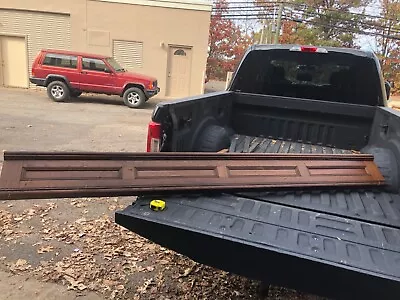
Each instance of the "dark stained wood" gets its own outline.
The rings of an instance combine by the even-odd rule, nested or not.
[[[212,190],[235,190],[286,187],[356,186],[383,185],[385,180],[374,163],[372,155],[363,155],[259,154],[205,153],[54,153],[5,152],[4,156],[5,160],[0,180],[0,199],[54,198],[59,197],[116,196],[149,193],[158,194],[170,191],[182,192]]]

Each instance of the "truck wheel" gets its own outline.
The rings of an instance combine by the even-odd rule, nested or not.
[[[130,88],[128,88],[123,95],[123,98],[125,105],[131,108],[138,108],[144,104],[146,100],[146,97],[144,93],[141,89],[134,87]]]
[[[230,138],[231,132],[225,128],[220,126],[214,125],[206,127],[200,135],[196,144],[194,151],[205,152],[217,152],[223,149],[226,149],[230,147],[231,142]]]
[[[62,102],[70,98],[70,92],[68,87],[64,82],[60,81],[52,81],[47,87],[47,93],[49,98],[56,102]]]

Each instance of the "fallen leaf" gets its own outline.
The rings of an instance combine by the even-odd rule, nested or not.
[[[178,276],[178,278],[181,278],[186,277],[191,274],[194,269],[194,268],[196,265],[197,264],[193,264],[192,266],[186,269],[185,268],[184,274]]]
[[[128,257],[132,257],[132,253],[127,251],[124,251],[123,254],[123,256]]]
[[[65,270],[61,271],[61,272],[70,277],[74,279],[76,279],[76,274],[75,276],[74,271],[72,268],[68,268]]]
[[[102,283],[107,286],[113,286],[117,284],[118,283],[117,281],[107,280],[108,279],[103,279]]]
[[[14,265],[13,263],[10,267],[10,270],[13,271],[25,271],[31,268],[31,264],[30,266],[25,259],[18,259]]]
[[[3,233],[5,235],[11,235],[13,232],[13,230],[4,230]]]
[[[44,246],[38,249],[37,252],[37,253],[41,254],[46,253],[53,251],[54,247],[49,245],[45,246]]]
[[[15,266],[20,267],[18,266],[23,266],[27,264],[27,261],[24,259],[18,259],[15,264]]]
[[[77,219],[75,222],[79,224],[85,223],[86,221],[86,219],[84,218],[79,218],[81,219]]]
[[[81,283],[80,282],[77,286],[78,290],[82,291],[88,288],[87,287],[87,286]]]
[[[36,214],[36,210],[34,209],[29,209],[27,214],[30,216],[32,216]]]

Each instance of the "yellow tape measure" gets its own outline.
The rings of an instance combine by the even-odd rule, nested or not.
[[[152,209],[154,211],[162,211],[166,208],[166,204],[165,201],[161,200],[152,200],[150,203],[150,209]]]

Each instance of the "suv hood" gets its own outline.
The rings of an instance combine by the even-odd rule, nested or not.
[[[155,77],[153,77],[141,74],[131,72],[125,71],[127,72],[123,72],[117,73],[119,77],[129,78],[132,79],[149,82],[153,82],[157,80]]]

